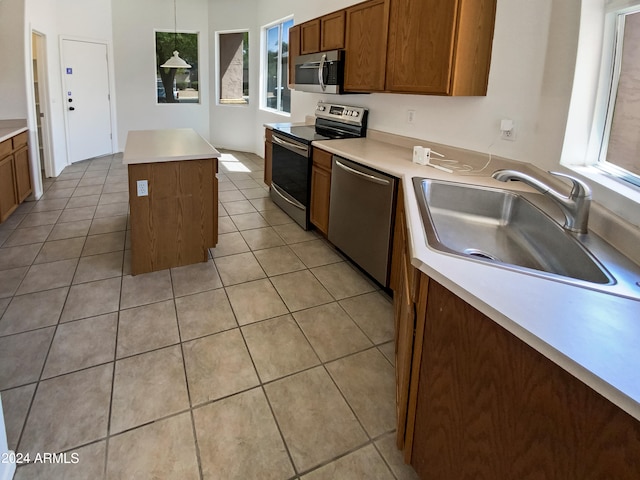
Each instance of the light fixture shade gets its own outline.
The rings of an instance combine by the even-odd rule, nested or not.
[[[163,68],[192,68],[186,61],[179,57],[179,52],[174,50],[173,56],[160,66]]]

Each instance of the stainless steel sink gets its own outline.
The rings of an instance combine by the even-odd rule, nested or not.
[[[553,277],[557,276],[602,285],[609,285],[615,283],[614,279],[590,252],[578,241],[576,236],[566,231],[553,219],[521,195],[507,190],[420,178],[413,178],[414,184],[429,246],[439,251],[524,272]]]

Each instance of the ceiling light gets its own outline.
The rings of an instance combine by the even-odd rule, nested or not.
[[[159,67],[166,68],[192,68],[186,61],[179,57],[179,53],[177,50],[177,13],[176,0],[174,0],[174,50],[171,58],[170,58],[163,64]]]

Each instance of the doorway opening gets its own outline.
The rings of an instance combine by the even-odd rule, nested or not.
[[[32,150],[38,157],[37,165],[41,183],[43,178],[48,178],[53,176],[53,168],[51,154],[49,115],[47,101],[48,81],[46,63],[46,40],[45,35],[32,30],[32,65],[33,93],[36,129],[37,147]]]

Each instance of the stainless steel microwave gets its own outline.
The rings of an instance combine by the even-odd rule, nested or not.
[[[295,58],[295,90],[317,93],[339,94],[342,93],[342,89],[344,73],[343,50],[333,50],[305,55],[300,55]]]

